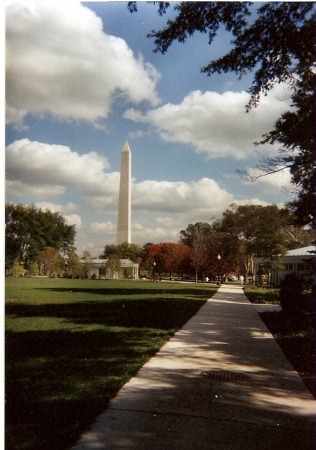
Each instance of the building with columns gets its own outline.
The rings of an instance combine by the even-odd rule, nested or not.
[[[123,259],[119,260],[114,264],[108,259],[90,258],[86,258],[81,260],[81,262],[85,269],[86,275],[88,278],[103,279],[115,280],[132,279],[138,279],[139,265],[136,263],[134,263],[127,259]]]

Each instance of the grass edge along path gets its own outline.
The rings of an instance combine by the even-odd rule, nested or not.
[[[106,407],[109,401],[126,382],[185,324],[216,291],[217,287],[208,284],[191,284],[137,281],[125,281],[46,279],[13,279],[6,279],[6,450],[61,450],[70,448]]]
[[[287,316],[284,312],[264,312],[259,314],[261,318],[273,336],[283,352],[294,368],[297,371],[305,385],[316,400],[315,367],[315,300],[311,293],[309,296],[309,307],[300,316],[292,317]],[[261,288],[246,285],[245,290],[245,294],[251,303],[272,304],[279,305],[279,289]]]

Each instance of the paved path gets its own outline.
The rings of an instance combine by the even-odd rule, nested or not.
[[[316,448],[314,438],[316,409],[316,402],[282,352],[256,311],[255,307],[248,301],[240,287],[224,285],[176,335],[151,359],[142,368],[136,376],[126,383],[104,413],[98,417],[90,431],[84,434],[79,442],[73,449],[78,450],[133,450],[262,450],[307,450]]]

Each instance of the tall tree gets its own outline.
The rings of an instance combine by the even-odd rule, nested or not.
[[[155,244],[151,243],[146,243],[142,248],[142,254],[140,259],[139,262],[140,273],[144,275],[147,275],[152,274],[152,268],[153,262],[148,255],[149,253],[149,249]]]
[[[172,255],[172,259],[173,269],[182,279],[184,274],[188,274],[193,271],[192,270],[191,255],[189,247],[185,245],[181,244],[176,244],[173,248]]]
[[[284,169],[289,168],[292,176],[293,192],[296,197],[288,206],[296,215],[298,224],[303,225],[312,222],[315,214],[315,166],[314,143],[314,121],[315,117],[314,96],[314,81],[312,76],[306,76],[298,81],[296,90],[292,97],[294,109],[296,110],[285,112],[275,124],[275,129],[269,133],[267,133],[259,143],[269,143],[273,144],[276,142],[283,144],[283,149],[277,157],[273,158],[264,158],[257,167],[261,172],[260,176]],[[245,179],[251,179],[247,173],[245,173]]]
[[[189,248],[185,245],[173,243],[161,243],[159,244],[154,244],[148,247],[146,255],[144,257],[145,263],[147,260],[147,266],[152,273],[167,273],[170,278],[176,273],[181,277],[183,273],[188,267],[188,259],[190,255]]]
[[[66,276],[73,278],[79,278],[83,277],[85,272],[84,267],[80,261],[80,259],[76,252],[74,250],[70,250],[67,254],[67,258],[64,264],[65,264],[65,268]]]
[[[222,220],[216,224],[217,231],[224,231],[230,234],[233,242],[235,242],[235,250],[237,253],[242,274],[247,278],[252,269],[253,256],[264,257],[267,261],[275,261],[275,258],[279,255],[285,254],[288,248],[288,242],[291,238],[287,232],[287,228],[292,219],[289,211],[285,209],[280,209],[275,205],[264,206],[258,205],[244,205],[238,206],[233,204],[230,209],[224,212]]]
[[[163,244],[161,243],[159,244],[154,244],[148,248],[147,254],[146,255],[146,259],[148,263],[148,265],[151,269],[151,270],[154,276],[157,272],[157,274],[160,274],[165,271],[165,265],[163,248]]]
[[[58,269],[58,265],[59,263],[60,257],[59,253],[57,249],[52,247],[47,247],[41,252],[40,261],[43,265],[43,269],[44,274],[49,276],[50,275],[55,271]]]
[[[209,267],[211,254],[214,246],[213,242],[212,227],[208,223],[198,222],[194,224],[189,224],[186,230],[182,230],[180,233],[180,243],[187,245],[190,249],[192,264],[194,268],[195,274],[195,279],[197,283],[199,272],[203,276]]]
[[[101,256],[102,258],[107,259],[112,255],[115,255],[119,257],[120,258],[122,258],[122,255],[120,250],[119,247],[114,244],[107,244],[109,245],[105,245],[103,253]]]
[[[112,255],[109,255],[107,262],[106,260],[105,266],[106,272],[109,272],[111,280],[112,279],[118,274],[118,273],[121,267],[121,262],[119,256],[115,254],[110,254]]]
[[[115,244],[105,245],[103,253],[100,257],[106,259],[108,259],[111,255],[115,255],[122,259],[128,259],[133,262],[137,263],[144,253],[144,248],[136,244],[124,242],[116,246]]]
[[[39,261],[41,252],[47,247],[52,247],[63,253],[67,253],[74,246],[75,232],[75,225],[67,225],[66,221],[62,215],[58,212],[54,213],[49,210],[44,211],[33,206],[17,205],[11,203],[5,204],[5,220],[6,224],[5,233],[5,238],[6,266],[10,267],[15,260],[23,264],[27,269],[32,262]]]
[[[241,77],[247,73],[253,73],[253,83],[249,90],[251,97],[247,109],[257,105],[262,94],[266,95],[276,83],[285,82],[291,86],[294,111],[285,112],[276,123],[274,129],[266,134],[261,142],[279,143],[283,146],[278,157],[263,161],[259,166],[263,174],[271,173],[289,167],[296,197],[290,204],[300,223],[311,223],[315,210],[314,120],[315,114],[314,91],[315,69],[315,24],[316,14],[314,2],[266,2],[258,4],[255,21],[251,15],[251,2],[215,2],[183,2],[175,3],[174,9],[177,13],[176,17],[168,20],[165,29],[151,31],[148,36],[154,39],[156,52],[165,53],[174,41],[184,42],[197,31],[208,35],[208,43],[212,44],[219,28],[223,26],[233,35],[232,48],[228,53],[204,66],[201,70],[207,74],[234,72]],[[171,5],[169,2],[151,2],[158,5],[158,14],[163,15]],[[129,2],[128,7],[131,12],[137,11],[137,2]]]
[[[131,261],[136,263],[142,255],[143,253],[143,249],[141,246],[134,244],[125,242],[118,245],[118,248],[122,256],[120,257],[128,259]]]

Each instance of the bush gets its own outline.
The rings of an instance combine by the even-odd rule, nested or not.
[[[293,273],[292,273],[285,276],[285,278],[281,282],[279,297],[280,295],[280,302],[282,309],[284,313],[290,316],[296,316],[302,313],[304,305],[304,298],[303,294],[304,288],[304,280]]]
[[[17,260],[16,260],[11,268],[10,274],[14,277],[18,277],[25,276],[25,275],[27,271],[22,265],[21,266]]]

